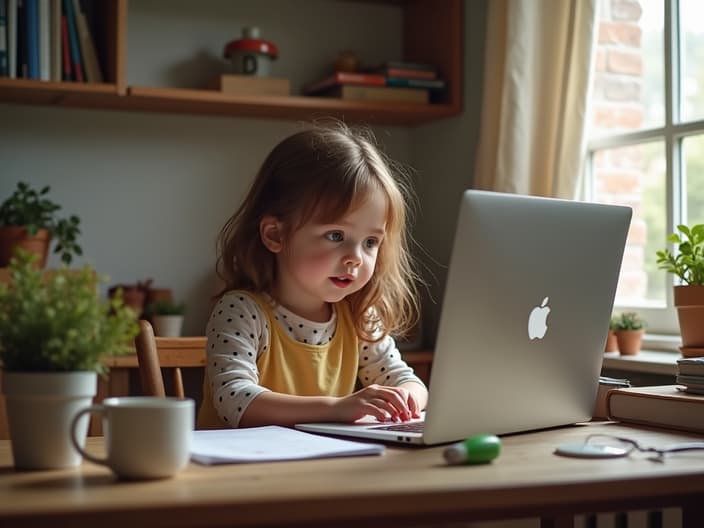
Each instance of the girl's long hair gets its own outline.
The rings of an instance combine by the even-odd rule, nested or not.
[[[284,246],[287,236],[310,220],[332,223],[362,204],[372,190],[382,190],[387,200],[386,234],[379,249],[375,270],[369,282],[360,290],[346,297],[351,310],[358,334],[363,339],[372,341],[381,339],[385,334],[404,335],[417,321],[419,313],[417,283],[418,279],[410,252],[408,232],[413,195],[404,170],[388,158],[376,147],[373,135],[366,129],[352,129],[340,122],[329,125],[317,125],[288,137],[279,143],[266,158],[241,206],[226,223],[219,234],[217,272],[225,284],[223,291],[238,289],[268,294],[275,298],[276,256],[263,245],[260,236],[260,222],[265,215],[272,215],[282,223]]]

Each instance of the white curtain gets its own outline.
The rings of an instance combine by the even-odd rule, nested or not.
[[[597,24],[597,0],[490,0],[488,4],[487,36],[481,128],[473,186],[479,189],[573,199],[578,194],[584,156],[587,103]]]

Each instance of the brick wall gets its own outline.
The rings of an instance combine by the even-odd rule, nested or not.
[[[595,73],[592,97],[593,136],[640,129],[644,119],[644,110],[642,102],[643,76],[642,33],[638,23],[643,12],[638,0],[601,0]],[[646,225],[640,213],[642,202],[643,161],[638,146],[600,151],[594,159],[594,166],[596,199],[601,202],[625,204],[634,208],[634,214],[623,262],[617,298],[645,298],[648,279],[644,270],[644,249],[646,237]]]

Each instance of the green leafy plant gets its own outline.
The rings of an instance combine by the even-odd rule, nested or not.
[[[105,278],[98,275],[88,266],[78,270],[62,269],[52,273],[44,273],[33,265],[38,256],[20,249],[15,252],[9,266],[11,281],[7,284],[0,284],[0,358],[6,371],[95,371],[103,374],[107,369],[101,362],[102,357],[131,352],[130,343],[139,331],[135,313],[123,304],[120,293],[107,301],[101,301],[96,290],[96,281],[104,282]]]
[[[68,265],[72,262],[74,256],[82,256],[82,249],[77,242],[77,238],[80,233],[80,220],[76,215],[72,215],[67,218],[58,218],[57,213],[62,207],[46,197],[51,187],[46,186],[39,190],[34,189],[24,182],[19,182],[14,193],[0,205],[0,226],[20,226],[25,227],[28,233],[33,236],[41,229],[47,229],[56,243],[54,253],[60,254],[62,262]]]
[[[636,312],[628,311],[630,312],[624,312],[612,318],[612,329],[616,331],[623,330],[640,330],[645,328],[646,324],[645,320]]]
[[[704,285],[704,224],[697,224],[690,228],[685,225],[678,225],[677,229],[680,234],[674,233],[667,238],[668,242],[678,245],[677,255],[673,255],[668,249],[656,252],[658,267],[676,275],[686,285]]]
[[[184,303],[179,303],[166,299],[161,299],[149,304],[145,309],[145,314],[148,316],[173,315],[184,315],[186,307]]]

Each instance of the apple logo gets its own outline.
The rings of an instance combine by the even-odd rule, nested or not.
[[[530,313],[528,321],[528,334],[530,339],[542,339],[545,335],[547,331],[547,318],[551,309],[547,305],[549,297],[545,297],[540,306],[534,307]]]

